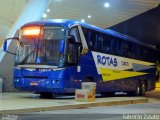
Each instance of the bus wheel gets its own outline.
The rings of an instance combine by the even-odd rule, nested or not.
[[[146,87],[145,81],[141,81],[140,84],[140,94],[138,95],[142,96],[145,95]]]
[[[40,94],[40,98],[52,98],[53,96],[53,94],[48,92],[43,92],[41,93]]]
[[[140,96],[140,90],[141,86],[140,88],[140,83],[139,81],[136,87],[136,90],[134,94],[136,96]]]
[[[127,95],[130,96],[140,96],[140,82],[138,82],[136,86],[136,90],[134,91],[127,92]]]
[[[146,86],[144,81],[139,81],[136,88],[135,95],[140,96],[141,96],[145,95],[145,92]]]

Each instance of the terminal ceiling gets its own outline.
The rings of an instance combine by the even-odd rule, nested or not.
[[[48,5],[48,9],[50,9],[50,12],[46,12],[47,17],[45,18],[42,17],[42,19],[60,19],[58,18],[67,19],[73,19],[80,20],[84,19],[86,23],[92,24],[103,28],[108,28],[131,18],[147,11],[153,8],[157,7],[160,2],[160,0],[51,0],[50,4]],[[9,31],[12,26],[18,18],[21,12],[25,7],[29,1],[30,0],[0,0],[0,41],[2,41],[5,37]],[[105,2],[108,2],[111,6],[107,8],[103,6]],[[88,18],[88,15],[92,16],[90,17],[92,18]],[[43,12],[42,15],[44,14]]]

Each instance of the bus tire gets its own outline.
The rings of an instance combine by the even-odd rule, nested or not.
[[[140,94],[138,95],[142,96],[145,95],[146,89],[146,82],[145,81],[141,81],[140,84]]]
[[[135,93],[134,91],[133,94],[135,96],[140,96],[140,91],[141,87],[140,86],[140,82],[138,80],[138,84],[137,82]]]
[[[43,92],[41,93],[40,94],[40,98],[52,98],[53,96],[53,94],[48,92]]]
[[[138,81],[136,85],[136,87],[135,91],[133,91],[127,92],[127,95],[130,96],[140,96],[140,91],[141,87],[140,86],[140,82]]]
[[[134,94],[137,96],[141,96],[145,95],[146,87],[146,85],[144,81],[139,81],[136,86],[136,90]]]

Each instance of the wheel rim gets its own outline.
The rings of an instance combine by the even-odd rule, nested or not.
[[[142,94],[146,93],[145,92],[145,84],[143,84],[142,87]]]
[[[139,95],[140,95],[140,86],[138,85],[137,87],[136,94]]]

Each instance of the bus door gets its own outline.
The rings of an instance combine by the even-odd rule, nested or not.
[[[82,47],[79,33],[78,28],[76,25],[75,27],[71,28],[70,33],[70,35],[74,37],[74,42],[69,43],[68,50],[68,63],[71,65],[73,80],[69,81],[71,82],[71,86],[73,87],[80,88],[80,76],[79,67],[78,65],[82,49]]]

